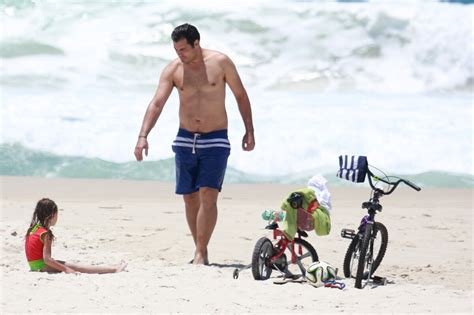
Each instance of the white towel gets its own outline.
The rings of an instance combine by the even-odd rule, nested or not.
[[[308,181],[307,187],[315,191],[315,194],[320,205],[322,206],[329,211],[330,213],[332,208],[331,201],[331,195],[326,185],[327,181],[322,175],[318,174],[314,176]]]

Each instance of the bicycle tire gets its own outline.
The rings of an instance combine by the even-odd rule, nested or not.
[[[361,244],[360,242],[359,255],[356,277],[355,282],[355,288],[361,289],[362,287],[362,282],[366,269],[367,264],[366,263],[366,256],[370,241],[371,241],[371,236],[373,224],[372,223],[368,223],[367,225],[366,223],[364,235]]]
[[[318,255],[314,247],[310,243],[305,240],[301,238],[294,238],[295,245],[294,243],[295,249],[295,253],[298,258],[300,258],[300,262],[304,270],[301,269],[297,262],[293,262],[289,259],[287,267],[290,274],[298,274],[301,272],[304,274],[308,267],[314,262],[319,261]],[[303,255],[301,256],[298,254],[299,250],[299,246],[303,246]],[[289,257],[291,258],[291,251],[289,248],[286,250],[290,251]]]
[[[388,243],[388,233],[386,228],[381,222],[376,222],[372,224],[371,223],[367,224],[363,239],[359,246],[360,246],[358,263],[356,276],[355,287],[359,289],[363,288],[362,281],[363,280],[369,281],[369,275],[373,275],[380,264],[385,254]],[[369,271],[367,265],[367,252],[370,246],[371,256],[373,255],[373,245],[374,239],[376,239],[379,232],[381,237],[381,243],[377,253],[376,257],[373,261]],[[344,272],[346,272],[346,266],[344,266]],[[372,237],[373,234],[376,237]],[[368,258],[372,259],[372,257],[368,257]],[[347,252],[346,255],[347,258]]]
[[[354,256],[357,252],[359,248],[360,243],[359,242],[359,234],[356,234],[352,240],[347,250],[344,258],[343,267],[344,276],[347,278],[354,277],[351,271],[352,264],[353,260],[356,260]],[[385,254],[388,243],[388,233],[386,228],[381,222],[376,222],[375,225],[380,232],[381,238],[381,245],[378,252],[377,257],[374,262],[372,270],[372,273],[375,273],[381,262]]]
[[[254,248],[252,255],[252,264],[251,262],[252,270],[252,274],[255,280],[267,280],[270,276],[272,272],[272,268],[269,265],[269,261],[272,256],[274,251],[272,242],[266,237],[261,237],[257,242]]]
[[[375,274],[375,272],[379,266],[385,255],[388,244],[388,232],[386,227],[380,222],[375,222],[375,227],[376,229],[375,234],[377,239],[378,235],[379,231],[380,232],[381,238],[381,244],[372,268],[372,274]]]
[[[354,238],[352,240],[347,250],[344,258],[343,267],[344,276],[349,279],[352,275],[351,274],[351,264],[354,259],[355,261],[354,254],[358,252],[359,240],[359,236],[357,233]]]

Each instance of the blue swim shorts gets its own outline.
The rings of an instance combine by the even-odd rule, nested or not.
[[[207,133],[195,133],[180,128],[176,138],[173,143],[172,148],[175,153],[176,173],[176,194],[189,194],[197,191],[202,187],[214,188],[221,191],[228,159],[231,147],[228,139],[227,130],[220,130]]]

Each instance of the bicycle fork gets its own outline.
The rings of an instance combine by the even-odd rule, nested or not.
[[[368,243],[366,254],[364,258],[365,258],[365,263],[367,267],[368,274],[367,275],[367,280],[370,280],[372,275],[373,258],[374,234],[375,236],[373,222],[368,222],[365,226],[366,231],[364,232],[367,233],[367,228],[368,230],[368,239],[366,240],[364,239],[363,241],[367,241]],[[365,274],[364,277],[365,279]]]

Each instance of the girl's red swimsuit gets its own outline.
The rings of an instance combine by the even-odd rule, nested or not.
[[[36,271],[41,270],[46,266],[43,259],[43,248],[44,244],[43,239],[44,234],[49,231],[43,227],[39,224],[36,224],[31,231],[26,237],[25,242],[25,247],[26,257],[32,271]]]

